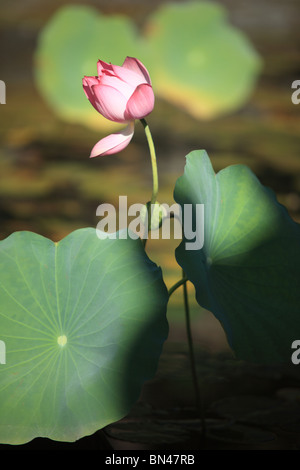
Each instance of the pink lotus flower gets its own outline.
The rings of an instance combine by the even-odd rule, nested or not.
[[[127,56],[122,66],[112,65],[99,60],[97,64],[98,77],[83,77],[83,84],[84,91],[88,99],[97,111],[106,118],[117,123],[127,123],[127,127],[119,133],[112,134],[100,140],[92,149],[90,157],[113,154],[122,150],[128,145],[132,138],[134,133],[134,120],[143,118],[152,112],[154,105],[154,95],[149,74],[146,68],[138,59]]]

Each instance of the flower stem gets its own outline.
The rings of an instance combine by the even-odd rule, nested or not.
[[[190,315],[190,311],[188,297],[187,284],[185,281],[183,284],[183,293],[185,313],[186,323],[186,329],[188,342],[190,363],[193,383],[195,396],[196,407],[201,417],[202,423],[202,429],[204,435],[205,433],[205,422],[203,410],[203,406],[200,393],[197,376],[196,365],[194,350],[191,330]],[[182,269],[182,279],[186,279],[186,275]]]
[[[190,315],[190,309],[189,304],[187,286],[185,281],[183,284],[183,294],[185,314],[186,325],[186,329],[188,341],[190,362],[195,396],[196,408],[199,414],[201,420],[202,428],[202,437],[205,441],[206,435],[206,428],[205,415],[203,395],[200,391],[197,376],[196,363],[193,344]],[[184,279],[186,276],[184,271],[182,269],[182,278]]]
[[[140,120],[144,128],[146,136],[148,143],[150,153],[152,168],[153,189],[152,191],[151,204],[155,204],[157,198],[158,190],[158,172],[157,167],[156,154],[153,139],[150,130],[149,126],[145,119],[144,118]]]
[[[184,277],[178,281],[170,288],[168,292],[169,296],[170,297],[173,293],[176,290],[182,285],[187,282],[187,278],[185,277]]]

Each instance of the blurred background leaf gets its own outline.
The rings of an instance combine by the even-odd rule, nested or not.
[[[227,20],[225,10],[222,6],[216,3],[203,1],[180,4],[169,4],[162,7],[153,14],[146,26],[147,35],[151,58],[151,72],[156,86],[156,90],[160,97],[182,107],[197,118],[210,118],[218,116],[225,112],[229,112],[243,105],[253,89],[261,64],[261,60],[244,34],[236,28],[231,27]]]
[[[43,30],[42,30],[36,55],[36,77],[38,86],[45,99],[59,116],[70,122],[78,122],[88,126],[106,128],[118,127],[105,119],[93,109],[83,93],[82,84],[82,79],[85,75],[92,76],[97,74],[96,64],[98,59],[122,65],[126,55],[140,56],[138,41],[134,26],[130,19],[124,16],[105,16],[93,8],[78,5],[64,7],[58,10]]]
[[[181,4],[168,4],[160,8],[151,15],[144,26],[144,35],[139,34],[135,25],[127,15],[104,15],[99,11],[89,6],[77,5],[66,6],[58,10],[42,30],[40,34],[36,55],[36,79],[41,94],[59,116],[70,122],[77,122],[88,126],[105,129],[118,127],[99,116],[91,106],[82,91],[81,79],[85,75],[96,75],[96,63],[98,59],[121,65],[127,55],[134,56],[143,61],[150,72],[156,96],[185,109],[196,118],[211,118],[238,108],[244,104],[253,88],[260,68],[260,59],[243,33],[228,24],[223,7],[215,3],[200,1]]]

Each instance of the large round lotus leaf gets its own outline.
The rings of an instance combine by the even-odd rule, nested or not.
[[[95,229],[89,228],[75,231],[58,243],[29,232],[18,232],[0,242],[0,337],[6,348],[6,364],[0,364],[0,443],[21,444],[39,436],[61,441],[73,441],[91,433],[123,417],[138,398],[143,382],[152,377],[155,373],[163,342],[167,335],[166,307],[168,296],[159,268],[148,259],[139,240],[125,239],[98,239]]]
[[[204,204],[204,247],[196,250],[187,249],[185,238],[176,251],[176,258],[196,288],[196,297],[199,304],[213,313],[219,320],[225,329],[229,343],[239,358],[256,362],[273,362],[290,361],[292,353],[291,343],[300,336],[300,226],[292,220],[283,206],[278,203],[273,193],[262,185],[250,169],[243,165],[230,166],[215,174],[205,151],[194,151],[188,155],[184,175],[177,180],[174,195],[175,199],[181,206],[185,215],[184,224],[188,222],[185,204],[192,204],[194,211],[197,204]],[[202,225],[198,224],[199,235]]]
[[[160,8],[149,21],[147,27],[148,32],[147,36],[149,48],[153,54],[153,66],[151,70],[156,87],[156,92],[164,98],[184,108],[196,118],[211,118],[223,113],[234,110],[243,105],[253,88],[260,66],[260,59],[243,33],[228,24],[223,6],[214,3],[202,1],[203,2],[189,2],[181,4],[167,4]]]
[[[97,63],[98,59],[121,65],[127,55],[140,56],[139,48],[134,27],[129,18],[125,16],[111,16],[103,15],[96,9],[80,5],[70,5],[58,10],[41,32],[35,56],[35,62],[36,80],[38,88],[53,110],[62,118],[70,122],[84,124],[95,128],[110,129],[119,128],[116,124],[102,117],[92,106],[87,99],[83,91],[82,80],[84,76],[97,76]]]

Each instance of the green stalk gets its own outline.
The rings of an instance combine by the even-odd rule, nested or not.
[[[174,284],[168,291],[169,297],[172,295],[175,290],[176,290],[182,285],[187,282],[187,278],[183,278],[181,279]]]
[[[205,421],[203,401],[201,397],[198,381],[196,368],[196,364],[193,343],[191,330],[190,313],[189,303],[188,298],[187,284],[185,281],[183,284],[183,293],[185,313],[186,323],[186,329],[188,342],[190,363],[191,370],[194,389],[196,409],[197,409],[201,419],[202,425],[202,432],[203,438],[205,438],[206,432],[206,425]],[[187,278],[186,277],[184,271],[182,270],[183,279]]]
[[[152,191],[151,204],[155,204],[157,198],[158,190],[158,174],[157,165],[156,154],[153,139],[151,134],[150,129],[145,119],[144,118],[140,120],[144,128],[146,136],[148,143],[150,153],[152,169],[153,187]]]
[[[140,120],[144,128],[146,136],[148,143],[150,153],[152,169],[152,177],[153,183],[152,194],[150,204],[150,208],[147,210],[151,212],[148,214],[148,234],[151,226],[151,215],[152,205],[156,203],[159,185],[158,184],[158,173],[156,155],[155,148],[151,132],[148,124],[144,118]],[[145,248],[147,242],[147,238],[144,238],[143,242]]]

